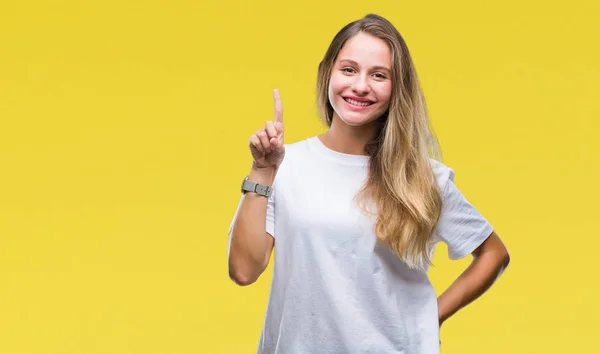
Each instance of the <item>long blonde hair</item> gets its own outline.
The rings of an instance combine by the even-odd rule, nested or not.
[[[429,248],[433,233],[441,212],[442,200],[435,176],[432,169],[430,158],[439,158],[440,154],[436,139],[429,126],[424,98],[421,90],[416,71],[405,41],[395,27],[387,20],[377,15],[370,14],[361,19],[348,24],[337,33],[318,68],[317,93],[318,106],[321,117],[327,126],[331,127],[333,116],[333,108],[328,99],[328,88],[332,70],[339,52],[347,41],[361,31],[384,40],[390,48],[392,60],[392,91],[388,111],[376,121],[377,127],[375,136],[367,145],[366,149],[369,156],[369,177],[357,196],[363,210],[367,211],[367,201],[375,202],[377,217],[375,227],[375,233],[379,239],[386,242],[391,248],[409,267],[414,269],[431,264]]]

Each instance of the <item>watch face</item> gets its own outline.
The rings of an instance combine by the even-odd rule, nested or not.
[[[246,177],[243,182],[242,185],[242,193],[249,192],[255,192],[256,187],[257,185],[255,182],[249,181],[247,177]]]
[[[243,181],[241,187],[241,191],[244,195],[248,190],[246,188],[246,184],[248,180],[248,178],[250,177],[246,176]]]

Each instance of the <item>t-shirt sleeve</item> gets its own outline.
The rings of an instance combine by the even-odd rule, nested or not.
[[[461,259],[471,253],[485,241],[489,237],[493,230],[491,225],[475,207],[471,205],[454,183],[454,173],[450,168],[446,182],[442,188],[443,194],[441,215],[436,228],[436,236],[443,242],[447,244],[449,258],[453,260]]]
[[[275,226],[274,228],[275,220],[275,184],[273,184],[273,187],[272,192],[269,198],[268,199],[266,213],[266,232],[272,236],[273,237],[275,237]]]

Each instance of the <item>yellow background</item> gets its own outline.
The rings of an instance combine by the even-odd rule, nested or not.
[[[492,223],[511,251],[512,265],[491,291],[447,322],[442,329],[442,353],[598,353],[599,308],[598,260],[598,186],[600,53],[598,45],[600,7],[595,1],[366,1],[2,1],[0,15],[0,354],[107,353],[255,353],[267,299],[271,267],[253,287],[239,288],[227,278],[226,233],[239,198],[239,184],[250,168],[247,138],[273,116],[271,89],[281,89],[288,144],[323,131],[315,111],[316,68],[334,34],[345,24],[372,11],[387,17],[399,28],[412,51],[447,165],[455,169],[458,186]],[[468,259],[450,262],[443,246],[437,251],[430,277],[440,293],[468,264]]]

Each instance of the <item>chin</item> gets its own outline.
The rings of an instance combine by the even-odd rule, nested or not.
[[[350,120],[341,118],[341,119],[345,124],[349,126],[356,127],[364,126],[372,122],[374,120]]]
[[[376,121],[381,114],[377,115],[367,115],[359,113],[353,112],[341,112],[341,114],[337,113],[340,118],[345,124],[350,126],[357,127],[367,125]]]

